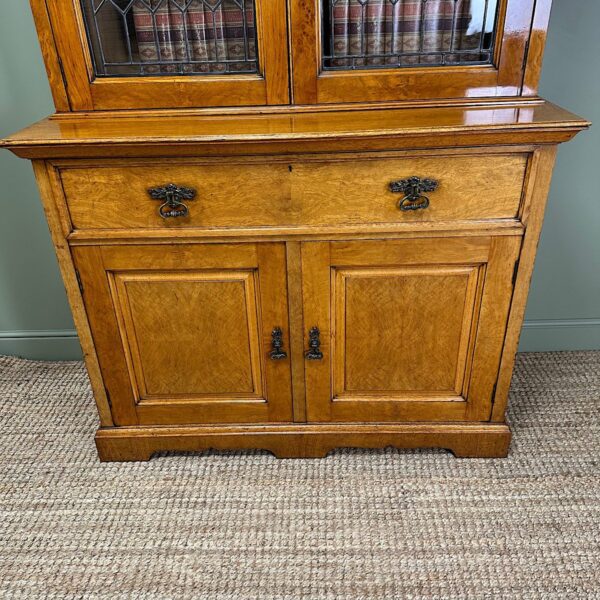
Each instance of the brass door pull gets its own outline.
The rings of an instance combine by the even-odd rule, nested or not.
[[[398,201],[398,208],[402,211],[406,211],[423,210],[429,207],[430,201],[429,197],[424,194],[424,192],[434,192],[439,186],[438,180],[414,176],[406,179],[391,182],[389,185],[390,189],[393,193],[404,193],[404,197]]]
[[[158,213],[163,219],[181,217],[186,217],[189,213],[189,208],[182,200],[192,200],[196,195],[196,190],[189,188],[181,187],[171,183],[162,187],[152,188],[148,190],[150,197],[156,200],[162,200],[163,204],[158,209]]]
[[[287,358],[287,353],[283,349],[283,334],[281,328],[275,327],[272,331],[271,335],[272,339],[271,343],[272,345],[272,349],[269,354],[270,360],[282,360]]]
[[[323,354],[320,348],[321,341],[320,340],[320,330],[315,326],[310,329],[309,334],[309,350],[305,354],[306,360],[323,360]]]

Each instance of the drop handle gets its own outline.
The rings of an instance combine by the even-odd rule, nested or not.
[[[320,338],[320,330],[315,326],[309,330],[309,349],[305,353],[305,358],[308,360],[323,360],[323,354],[320,348],[321,343]]]
[[[182,200],[193,200],[197,194],[194,189],[178,186],[172,183],[163,186],[149,189],[148,193],[152,199],[158,200],[163,202],[158,209],[159,216],[164,219],[182,217],[187,217],[189,214],[189,208]]]
[[[403,193],[404,195],[397,203],[398,208],[402,211],[408,211],[423,210],[428,208],[430,203],[430,199],[424,192],[434,192],[439,186],[439,181],[433,179],[414,176],[405,179],[393,181],[388,186],[393,193]]]
[[[283,333],[280,327],[276,327],[272,330],[271,337],[271,344],[272,348],[269,354],[270,360],[282,360],[287,358],[287,353],[283,349]]]

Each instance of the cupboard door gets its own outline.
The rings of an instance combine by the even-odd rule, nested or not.
[[[47,0],[48,12],[55,34],[56,46],[63,69],[71,110],[156,109],[166,108],[284,104],[289,102],[288,83],[287,32],[285,3],[260,0]]]
[[[384,101],[515,96],[520,94],[535,0],[291,0],[291,9],[294,101],[299,104]]]
[[[493,390],[497,375],[512,292],[512,277],[520,246],[520,236],[407,240],[304,243],[302,249],[304,317],[306,329],[306,348],[318,346],[316,356],[306,356],[305,366],[308,421],[320,422],[447,421],[489,420]]]
[[[76,247],[73,252],[82,283],[84,300],[106,388],[111,400],[114,420],[119,425],[277,422],[291,420],[292,411],[287,302],[285,248],[283,244],[220,244]]]

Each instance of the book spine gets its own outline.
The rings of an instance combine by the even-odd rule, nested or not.
[[[213,10],[208,12],[212,14],[212,27],[209,33],[212,35],[211,55],[211,59],[214,63],[211,67],[211,71],[219,73],[227,72],[228,68],[226,61],[228,57],[227,45],[225,37],[225,21],[223,3],[221,3]]]
[[[236,71],[247,70],[252,67],[252,63],[248,61],[255,57],[254,36],[254,19],[253,10],[247,8],[244,2],[244,8],[240,8],[237,4],[224,2],[222,5],[222,14],[224,22],[224,29],[223,27],[228,63],[228,71]]]
[[[332,56],[331,65],[335,67],[348,67],[352,66],[352,59],[343,58],[349,55],[349,12],[350,0],[339,0],[333,7],[331,12],[332,16],[331,21],[332,34],[331,51]]]
[[[186,21],[183,10],[179,8],[177,4],[171,0],[168,1],[169,16],[169,24],[171,40],[174,56],[174,60],[182,65],[176,65],[177,70],[183,73],[189,72],[193,69],[189,62],[193,59],[192,52],[189,43]]]
[[[147,7],[142,1],[136,1],[133,6],[134,24],[141,63],[150,63],[142,68],[145,73],[153,74],[162,72],[169,73],[178,71],[176,65],[162,64],[175,62],[175,53],[172,38],[168,3],[157,0],[150,0]]]
[[[384,55],[386,51],[385,37],[386,23],[385,18],[386,14],[384,5],[388,4],[387,0],[370,0],[366,6],[366,11],[364,27],[366,38],[366,53],[371,57],[367,59],[366,64],[371,65],[381,65],[385,64],[385,60]]]
[[[196,63],[193,68],[194,72],[201,73],[205,73],[210,72],[210,65],[206,63],[209,59],[209,40],[207,34],[207,28],[208,24],[205,13],[203,3],[199,0],[194,0],[190,5],[188,9],[187,20],[188,37],[191,41],[191,47],[193,58]]]

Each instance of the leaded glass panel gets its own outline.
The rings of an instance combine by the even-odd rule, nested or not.
[[[233,73],[258,73],[258,67],[254,1],[250,0],[81,0],[83,13],[97,76],[211,75]]]
[[[492,64],[498,8],[498,0],[322,0],[323,66],[324,70],[339,70],[477,64]]]

